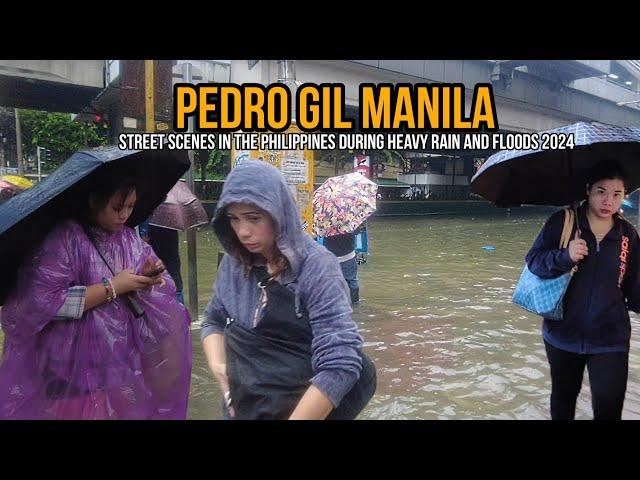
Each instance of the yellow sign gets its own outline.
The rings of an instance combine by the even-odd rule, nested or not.
[[[290,150],[238,150],[232,149],[231,154],[232,167],[239,165],[244,160],[249,159],[260,160],[270,163],[281,171],[290,189],[302,216],[303,227],[308,233],[312,234],[313,203],[314,159],[313,151],[308,149]],[[285,133],[301,133],[300,129],[293,124]]]

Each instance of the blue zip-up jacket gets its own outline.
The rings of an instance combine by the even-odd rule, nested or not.
[[[564,317],[561,321],[545,319],[543,323],[543,338],[556,348],[575,353],[588,354],[615,352],[628,352],[631,332],[628,310],[640,311],[640,295],[638,243],[638,233],[631,224],[618,215],[614,215],[614,225],[598,246],[587,219],[586,213],[588,206],[578,207],[578,219],[582,235],[588,246],[589,254],[577,264],[578,269],[573,276],[564,297],[563,306]],[[570,257],[568,248],[559,250],[558,246],[564,223],[564,212],[559,210],[549,218],[526,256],[526,262],[531,272],[542,278],[554,278],[571,270],[575,264]],[[575,226],[571,238],[575,236]]]
[[[225,183],[212,224],[215,232],[226,252],[220,264],[211,299],[206,307],[201,336],[202,340],[212,333],[224,334],[225,319],[230,316],[246,328],[252,328],[252,320],[261,295],[259,285],[245,276],[245,268],[235,256],[235,247],[231,238],[232,233],[220,227],[222,218],[231,203],[245,203],[255,205],[268,212],[275,221],[276,241],[279,250],[288,260],[290,266],[278,280],[295,294],[296,310],[303,308],[308,314],[313,337],[312,344],[312,367],[315,374],[310,380],[337,407],[359,378],[362,366],[359,350],[364,344],[353,318],[348,289],[336,257],[317,243],[303,230],[299,212],[289,188],[280,172],[272,166],[262,161],[247,161],[232,170]]]

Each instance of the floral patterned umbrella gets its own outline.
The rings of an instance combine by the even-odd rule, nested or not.
[[[377,184],[368,179],[360,173],[352,173],[345,175],[329,178],[314,192],[313,205],[313,231],[315,236],[324,237],[354,232],[376,209],[376,202]]]

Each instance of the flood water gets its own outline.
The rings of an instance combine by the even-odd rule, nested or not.
[[[550,385],[549,370],[540,331],[541,319],[512,305],[511,296],[524,262],[524,256],[548,215],[519,213],[509,215],[392,217],[374,218],[368,224],[370,252],[367,263],[359,267],[361,303],[354,308],[354,317],[365,340],[365,350],[378,368],[378,386],[376,394],[359,418],[368,419],[548,419]],[[221,419],[220,393],[206,365],[199,338],[198,322],[194,322],[194,361],[189,415],[191,419]],[[217,253],[221,248],[212,231],[205,229],[198,232],[199,303],[201,316],[209,296],[215,276]],[[623,418],[640,419],[640,317],[632,313],[632,339],[629,380]],[[576,418],[586,419],[592,416],[587,373],[578,402]],[[188,284],[186,244],[182,241],[183,283]],[[482,249],[489,245],[496,250]]]
[[[548,419],[550,385],[549,370],[540,331],[541,319],[512,305],[511,296],[524,262],[524,256],[548,215],[517,212],[510,215],[388,217],[371,219],[368,224],[370,252],[367,263],[359,267],[361,303],[354,307],[354,316],[365,342],[365,350],[378,368],[378,391],[359,418],[364,419]],[[221,394],[207,367],[200,341],[200,318],[193,322],[193,370],[188,419],[221,419]],[[198,276],[200,317],[209,298],[216,273],[217,254],[222,250],[210,227],[198,231]],[[632,335],[628,387],[623,413],[623,419],[640,419],[640,316],[631,313]],[[578,402],[576,418],[587,419],[592,417],[587,373]],[[188,295],[186,236],[181,234],[182,268],[186,300]]]

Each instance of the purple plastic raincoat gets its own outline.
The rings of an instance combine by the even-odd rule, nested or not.
[[[20,269],[16,286],[0,311],[0,318],[5,337],[0,376],[0,419],[186,419],[191,371],[191,339],[188,313],[176,299],[174,282],[166,272],[163,277],[166,283],[134,294],[146,315],[136,319],[120,297],[85,312],[80,319],[56,318],[71,286],[99,284],[103,278],[112,276],[80,225],[69,219],[55,228]],[[147,257],[157,258],[149,245],[142,241],[132,229],[125,227],[114,235],[92,228],[99,248],[116,273],[129,268],[139,275]]]

